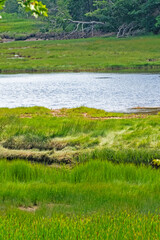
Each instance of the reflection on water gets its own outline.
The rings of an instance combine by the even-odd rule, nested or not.
[[[101,109],[109,111],[127,111],[128,108],[137,107],[137,106],[146,107],[160,106],[160,74],[119,74],[97,73],[53,73],[51,74],[27,74],[5,75],[0,75],[0,107],[36,106],[44,106],[48,108],[61,108],[63,107],[68,108],[82,106],[82,105]]]

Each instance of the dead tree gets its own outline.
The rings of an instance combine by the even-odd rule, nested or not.
[[[128,24],[125,23],[120,26],[117,33],[117,38],[129,36],[132,34],[132,31],[135,27],[135,22],[132,22]]]
[[[72,23],[76,24],[76,28],[69,34],[72,34],[78,31],[78,30],[81,24],[81,30],[84,35],[84,29],[85,31],[84,26],[85,25],[90,25],[91,27],[91,32],[93,37],[94,35],[94,26],[97,25],[103,25],[106,23],[95,21],[75,21],[71,19],[68,19],[66,20]]]

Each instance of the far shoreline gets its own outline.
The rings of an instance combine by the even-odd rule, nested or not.
[[[48,69],[44,70],[33,69],[27,70],[28,69],[10,70],[5,69],[7,70],[0,69],[0,75],[2,74],[6,75],[4,74],[35,74],[60,73],[108,73],[127,74],[160,74],[160,66],[153,66],[155,65],[148,67],[140,67],[122,68],[117,68],[99,69],[87,69],[81,70],[77,69],[73,70],[59,70],[51,69],[53,70]]]

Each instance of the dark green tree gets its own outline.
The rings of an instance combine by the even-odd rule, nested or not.
[[[80,20],[82,21],[87,19],[88,18],[84,15],[88,12],[90,12],[94,10],[93,0],[68,0],[69,5],[68,3],[69,12],[73,19],[74,20]]]
[[[7,0],[5,4],[4,12],[5,11],[7,13],[17,13],[18,11],[18,4],[17,0]]]
[[[105,31],[113,31],[117,32],[117,35],[120,36],[130,35],[133,31],[140,30],[144,30],[147,32],[157,32],[160,30],[159,25],[157,22],[159,21],[160,9],[160,0],[98,0],[93,2],[96,9],[93,11],[88,13],[87,16],[96,18],[97,21],[101,21],[105,22]]]

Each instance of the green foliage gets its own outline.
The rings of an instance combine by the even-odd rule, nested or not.
[[[46,5],[49,11],[48,14],[48,18],[45,19],[45,21],[47,24],[47,29],[54,31],[59,31],[61,32],[65,30],[68,24],[67,25],[67,20],[71,17],[69,13],[68,6],[69,5],[68,0],[63,0],[51,1],[45,0]]]
[[[156,27],[160,27],[160,14],[156,19],[157,23],[156,22]]]
[[[85,14],[88,12],[92,11],[94,8],[93,4],[93,0],[68,0],[69,4],[68,5],[69,11],[71,15],[74,20],[86,20],[86,18]]]
[[[46,6],[42,4],[42,2],[34,0],[18,0],[16,1],[26,9],[26,11],[30,11],[31,12],[33,16],[37,17],[41,15],[45,16],[49,16],[47,14],[47,10]],[[3,8],[5,4],[6,0],[0,0],[0,9],[4,9]],[[10,6],[13,8],[8,11],[11,13],[14,11],[13,6]],[[7,3],[10,4],[8,5],[13,4],[12,2]],[[15,4],[15,2],[13,3]]]
[[[3,8],[5,4],[5,1],[7,0],[0,0],[0,10],[3,9]]]
[[[5,11],[7,13],[14,13],[18,12],[18,4],[17,0],[7,0],[5,4],[4,12]]]
[[[97,25],[95,28],[98,30],[105,32],[114,32],[119,33],[118,36],[126,36],[146,32],[152,32],[157,34],[160,30],[159,22],[160,8],[160,0],[150,0],[146,1],[142,0],[114,0],[110,1],[98,0],[59,0],[55,1],[49,0],[43,0],[43,5],[40,1],[32,0],[11,0],[1,0],[0,3],[1,10],[6,1],[6,6],[4,10],[9,13],[20,11],[23,16],[26,17],[22,10],[18,9],[17,2],[33,15],[36,17],[41,15],[43,16],[47,16],[47,8],[49,11],[49,18],[44,20],[44,27],[43,32],[51,30],[62,32],[65,31],[70,31],[72,32],[76,25],[68,20],[76,20],[85,21],[96,20],[104,23],[104,25]],[[84,24],[84,29],[86,32],[91,31],[90,26]]]
[[[19,4],[20,4],[27,10],[25,11],[30,11],[33,15],[33,16],[37,17],[41,15],[46,16],[48,16],[47,11],[47,10],[46,6],[42,4],[42,2],[34,0],[18,0]]]
[[[147,32],[158,32],[160,29],[156,23],[156,19],[160,12],[160,1],[158,0],[141,1],[137,0],[123,0],[107,1],[99,0],[94,2],[94,6],[97,8],[93,11],[88,13],[87,16],[94,17],[98,20],[102,21],[106,23],[106,27],[109,31],[113,31],[118,32],[119,29],[123,27],[123,31],[126,31],[124,35],[121,36],[125,36],[126,33],[129,34],[131,33],[131,30],[143,29]]]

